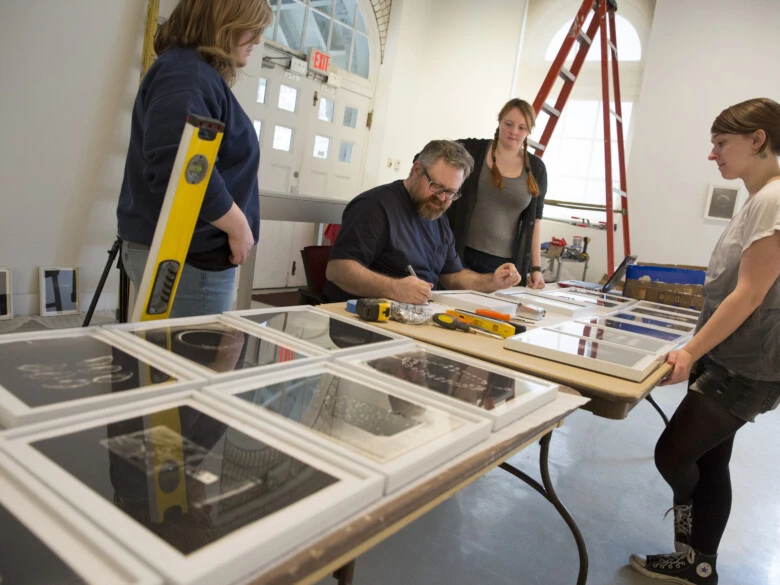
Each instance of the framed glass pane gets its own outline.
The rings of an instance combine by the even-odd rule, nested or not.
[[[355,28],[360,32],[367,34],[367,30],[364,19],[361,12],[359,8],[357,10],[357,16]]]
[[[265,38],[272,40],[274,40],[275,30],[276,32],[277,16],[277,0],[271,0],[269,3],[272,9],[273,15],[273,19],[271,24],[269,25],[264,34]]]
[[[262,126],[262,121],[258,120],[253,120],[253,125],[259,142]]]
[[[318,108],[318,119],[324,121],[328,122],[332,122],[334,113],[335,102],[333,100],[326,98],[320,98]]]
[[[367,36],[362,34],[356,34],[352,58],[350,66],[350,71],[367,79],[369,75],[369,45]]]
[[[347,163],[351,163],[353,147],[355,143],[340,141],[339,152],[338,158],[339,162]]]
[[[331,56],[333,65],[342,69],[347,70],[351,47],[353,31],[352,29],[338,23],[334,22],[330,44],[330,48],[329,52]]]
[[[309,0],[312,7],[327,14],[328,16],[332,15],[333,5],[333,0]]]
[[[304,40],[303,50],[308,53],[308,49],[313,48],[320,50],[324,52],[327,50],[331,20],[330,18],[311,9],[308,18]]]
[[[256,102],[264,105],[266,97],[267,81],[264,77],[259,79]]]
[[[358,109],[348,106],[345,107],[343,125],[352,128],[356,128],[357,122],[358,113]]]
[[[278,108],[290,112],[295,112],[296,108],[297,96],[298,91],[296,88],[285,85],[281,85],[280,87],[278,103]]]
[[[314,144],[313,155],[315,158],[326,159],[328,158],[328,154],[329,148],[330,138],[318,135],[315,135]]]
[[[357,6],[357,0],[335,0],[335,18],[340,21],[352,26],[355,21],[355,14]]]
[[[276,41],[294,50],[300,50],[303,33],[303,26],[306,9],[304,5],[296,0],[282,0],[279,12],[279,19]]]
[[[292,129],[287,127],[276,125],[274,129],[273,149],[289,152],[291,150],[292,134],[293,133]]]

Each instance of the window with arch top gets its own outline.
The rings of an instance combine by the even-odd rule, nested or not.
[[[370,44],[365,20],[357,0],[269,0],[269,4],[274,13],[274,20],[265,33],[266,38],[293,50],[307,54],[311,47],[330,54],[331,65],[368,79],[370,71]]]

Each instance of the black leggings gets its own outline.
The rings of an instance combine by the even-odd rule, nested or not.
[[[655,455],[656,466],[673,491],[675,504],[693,504],[691,546],[701,554],[716,554],[730,514],[732,496],[729,466],[735,433],[746,423],[731,414],[702,394],[688,391],[656,445]]]

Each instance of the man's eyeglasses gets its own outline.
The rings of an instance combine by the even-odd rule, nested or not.
[[[444,194],[447,200],[452,201],[456,200],[461,197],[461,191],[454,191],[450,190],[443,186],[433,181],[427,172],[427,170],[425,167],[421,167],[423,171],[425,177],[429,183],[430,189],[433,195],[437,195]]]

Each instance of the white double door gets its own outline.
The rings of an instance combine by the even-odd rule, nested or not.
[[[371,105],[370,93],[341,88],[332,88],[319,81],[300,75],[294,75],[279,67],[261,67],[258,59],[246,67],[246,75],[234,85],[234,92],[258,130],[261,149],[259,184],[261,191],[285,194],[290,197],[313,197],[347,201],[356,196],[360,184],[368,134],[366,121]],[[306,281],[299,251],[305,246],[317,243],[317,224],[262,220],[252,288],[278,288],[304,285]]]

